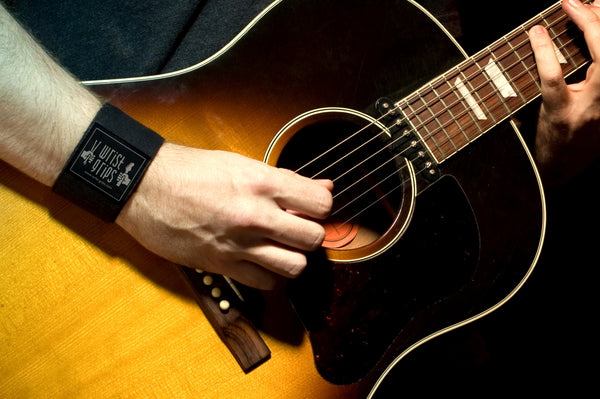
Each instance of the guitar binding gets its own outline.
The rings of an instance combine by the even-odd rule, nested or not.
[[[334,204],[329,218],[325,221],[326,235],[324,245],[329,259],[343,263],[353,263],[376,257],[384,252],[401,237],[409,223],[414,210],[416,193],[416,178],[414,165],[407,157],[407,152],[395,143],[400,141],[406,145],[408,137],[398,137],[398,133],[406,124],[399,126],[395,123],[388,125],[367,115],[354,110],[339,108],[325,108],[311,111],[296,118],[282,128],[272,142],[266,157],[267,163],[293,170],[308,177],[332,179],[334,183]],[[409,149],[418,151],[419,146]]]

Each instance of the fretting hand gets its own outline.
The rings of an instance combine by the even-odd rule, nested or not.
[[[542,85],[542,96],[543,100],[539,116],[536,139],[536,160],[543,176],[550,184],[564,183],[589,166],[600,157],[600,70],[598,70],[597,60],[600,55],[600,4],[583,5],[579,0],[565,0],[562,5],[566,13],[583,32],[593,61],[588,69],[585,80],[568,86],[565,80],[551,40],[547,31],[538,25],[530,30],[530,39],[537,63]]]

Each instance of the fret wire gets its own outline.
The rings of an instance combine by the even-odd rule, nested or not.
[[[536,70],[536,66],[534,65],[533,64],[530,68],[531,71],[535,71]],[[573,69],[573,70],[566,72],[569,73],[574,72],[572,71],[576,69]],[[569,56],[570,57],[571,57],[570,53]]]
[[[525,67],[525,71],[529,71],[529,67],[524,60],[524,58],[519,54],[518,50],[525,46],[529,44],[529,41],[527,40],[517,43],[513,43],[513,40],[517,38],[520,35],[515,35],[512,39],[508,39],[504,38],[506,44],[511,50],[509,53],[505,54],[498,58],[496,54],[494,54],[497,60],[499,65],[506,71],[510,70],[520,64]],[[512,55],[514,55],[518,60],[506,66],[503,63],[503,59]],[[529,100],[523,96],[522,90],[518,90],[522,100],[526,103]],[[520,78],[524,76],[523,73],[518,73],[515,78],[512,78],[513,82]],[[518,29],[521,29],[521,33],[524,33],[526,37],[527,35],[524,25]],[[533,53],[529,50],[528,55],[533,57]],[[530,73],[530,77],[535,81],[535,79]],[[506,74],[510,76],[507,71]]]
[[[532,76],[536,76],[531,72],[533,71],[537,71],[537,67],[535,63],[531,64],[533,65],[527,66],[527,72]],[[530,84],[524,87],[531,87],[532,84],[536,84],[535,85],[539,92],[539,90],[540,86],[537,80],[537,79],[534,78]],[[570,39],[568,45],[567,43],[563,49],[567,49],[568,51],[569,47],[568,47],[573,41],[573,39]],[[567,54],[571,59],[572,57],[571,52],[567,52],[566,56]],[[559,35],[563,35],[566,31],[562,31]],[[576,54],[580,54],[582,53],[576,52]],[[539,93],[535,96],[539,95]]]
[[[429,102],[422,98],[422,100],[430,114],[433,116],[432,121],[433,119],[438,126],[437,132],[442,131],[444,135],[451,143],[454,148],[453,153],[446,157],[447,158],[457,152],[457,146],[452,142],[444,125],[439,119],[439,117],[435,111],[430,107]],[[432,84],[427,84],[431,92],[436,93],[437,99],[444,105],[443,101],[436,92]],[[448,112],[449,110],[445,105],[444,108]],[[441,144],[444,144],[448,141],[445,141]]]
[[[548,22],[548,17],[542,17],[544,20],[547,26],[554,29],[551,29],[555,34],[555,38],[559,38],[567,32],[566,28],[556,35],[555,30],[555,28],[561,23],[568,18],[564,13],[560,13],[553,23]],[[540,87],[535,76],[530,72],[535,69],[535,65],[529,66],[524,62],[524,58],[516,51],[513,53],[516,54],[519,62],[525,65],[525,69],[532,79],[532,82],[537,86],[538,90]],[[517,45],[513,44],[513,40],[517,38],[518,35],[513,33],[513,38],[508,44],[515,50],[527,44],[529,44],[529,40],[522,41],[516,44]],[[557,8],[556,6],[554,10],[549,10],[543,14],[547,15],[556,14]],[[539,23],[539,21],[534,21],[529,23],[531,27],[535,24]],[[568,44],[563,47],[568,49],[567,45],[573,43],[573,39],[571,39]],[[570,52],[567,52],[567,54],[571,59],[573,58]],[[513,64],[509,65],[508,69],[513,67],[517,64]],[[516,76],[520,79],[523,75],[522,73]],[[502,64],[501,59],[497,58],[500,64]],[[525,99],[525,103],[530,100]],[[523,30],[524,28],[524,24],[521,28]],[[561,38],[561,42],[565,42]],[[533,58],[533,55],[530,51],[530,53]],[[512,53],[504,55],[511,55]],[[578,51],[577,54],[581,54]],[[525,87],[531,87],[529,85]],[[471,80],[469,77],[469,81]],[[480,87],[476,88],[479,89]]]
[[[488,106],[485,101],[482,101],[482,99],[479,93],[479,90],[470,90],[470,92],[474,94],[481,101],[477,102],[480,104],[486,109],[488,116],[490,116],[493,123],[495,124],[497,123],[496,119]],[[467,78],[462,69],[461,70],[460,68],[459,73],[464,79],[466,84],[468,84],[471,89],[475,89],[474,88],[472,84],[472,79],[474,79],[474,76]],[[479,67],[478,69],[480,70],[479,75],[483,74],[483,72]],[[479,88],[480,88],[484,86],[480,86]]]
[[[488,104],[487,100],[493,96],[493,90],[491,95],[489,94],[482,98],[480,91],[484,86],[485,84],[489,84],[489,82],[480,66],[478,62],[474,62],[474,64],[474,65],[479,72],[475,75],[471,75],[470,77],[467,77],[463,70],[465,68],[460,68],[459,73],[465,80],[472,90],[469,91],[479,99],[478,103],[485,108],[487,116],[491,119],[491,126],[485,129],[479,129],[479,132],[475,138],[479,137],[486,131],[490,128],[496,125],[499,121],[494,114],[494,110],[498,108],[493,104]],[[478,87],[473,86],[473,82],[476,76],[483,76],[483,83],[477,86]],[[472,58],[473,62],[475,57]]]
[[[555,34],[554,29],[558,23],[564,22],[568,18],[562,18],[556,23],[552,25],[547,22],[547,18],[544,18],[544,23],[548,30],[553,42],[558,50],[565,49],[562,38],[562,35],[568,33],[568,29],[565,25],[565,30],[559,33],[560,34]],[[577,66],[573,59],[569,55],[568,59],[562,51],[561,52],[572,68],[576,68]]]
[[[562,53],[568,61],[572,64],[571,67],[575,70],[579,68],[577,64],[574,60],[573,55],[570,50],[574,48],[576,50],[575,55],[582,55],[581,51],[576,51],[579,49],[575,46],[569,46],[574,43],[574,39],[570,38],[567,43],[563,45],[560,49],[560,50],[564,50],[566,51]],[[567,31],[563,32],[564,33]]]
[[[567,68],[565,75],[570,73],[582,66],[577,64],[574,60],[573,54],[570,50],[575,50],[575,55],[582,55],[577,46],[571,46],[574,42],[574,38],[571,38],[566,42],[563,40],[567,37],[566,34],[569,31],[566,29],[557,34],[553,34],[551,37],[553,41],[558,40],[561,42],[561,46],[557,47],[561,53],[569,63],[569,65],[565,65],[564,68]],[[561,20],[562,22],[566,17]],[[550,31],[554,33],[554,30]]]
[[[531,69],[531,66],[527,65],[523,58],[519,56],[519,60],[525,68],[530,78],[531,78],[531,82],[533,82],[537,88],[537,91],[541,92],[541,85],[538,80],[539,80],[539,75],[537,72],[537,66],[535,69]],[[527,36],[528,36],[527,31],[524,27],[520,27]],[[529,54],[529,56],[533,57],[533,53],[532,50]],[[534,74],[530,71],[534,70],[536,73]],[[536,65],[535,60],[534,61],[534,65]],[[525,44],[520,44],[520,46],[521,46]]]
[[[531,71],[535,67],[535,63],[530,67],[527,66],[522,57],[515,52],[518,59],[517,63],[513,63],[508,67],[511,68],[519,63],[526,65],[524,73],[528,73],[530,77],[533,77],[532,81],[537,87],[539,92],[539,85],[536,80],[531,73]],[[424,138],[431,138],[436,146],[443,155],[444,151],[441,148],[438,142],[436,141],[434,135],[438,132],[428,132],[429,136],[425,136]],[[563,15],[560,15],[556,22],[550,24],[547,20],[547,18],[543,18],[548,26],[555,26],[561,22],[567,17]],[[425,127],[426,123],[422,120],[418,114],[421,110],[416,110],[411,106],[412,111],[419,120],[421,125]],[[516,44],[517,48],[529,43],[530,41],[526,40]],[[465,77],[466,82],[470,82],[472,78],[468,78],[463,72],[461,72],[462,76]],[[556,9],[550,10],[545,14],[549,15],[556,12]],[[469,119],[473,119],[472,115],[469,111],[470,108],[465,108],[467,112],[471,118]],[[457,96],[464,107],[464,100],[461,99],[462,96]],[[448,85],[452,91],[456,91],[453,85]],[[515,49],[515,47],[512,43],[508,43],[511,48]],[[485,101],[481,103],[485,106],[485,107],[489,109]],[[523,73],[522,73],[518,75],[517,74],[517,78],[523,77]],[[564,31],[557,36],[557,37],[565,33],[566,31],[565,29]],[[513,40],[516,39],[517,35],[513,35]],[[531,87],[531,83],[525,86],[526,87]],[[495,119],[492,113],[490,113],[491,117]],[[525,99],[525,104],[530,100]],[[532,99],[538,96],[538,92]],[[480,99],[479,93],[476,93]],[[488,95],[484,100],[490,97]],[[478,89],[482,87],[483,86],[478,86]],[[536,20],[534,23],[538,23]],[[478,125],[475,122],[474,125]],[[465,63],[464,61],[461,65]],[[473,87],[471,83],[469,84]],[[523,98],[522,93],[520,93]],[[433,113],[434,117],[435,119],[435,115]],[[431,121],[430,119],[427,123]],[[480,131],[482,129],[479,127]],[[498,58],[495,59],[499,60]],[[453,104],[456,105],[457,103]],[[523,29],[523,27],[520,28]]]
[[[427,138],[430,138],[440,154],[441,154],[441,158],[446,158],[446,155],[444,151],[437,142],[435,138],[431,133],[427,132],[430,136],[423,136],[420,131],[420,128],[427,130],[429,129],[426,126],[422,121],[418,113],[414,109],[410,103],[411,102],[405,101],[406,106],[410,109],[412,115],[419,121],[419,125],[415,125],[415,130],[417,130],[417,134],[421,137],[422,142],[425,143]],[[434,150],[427,146],[432,154],[434,154]],[[418,92],[414,94],[422,101],[421,96],[417,95]],[[411,120],[410,116],[407,115],[407,120]],[[437,159],[437,157],[433,156]],[[419,126],[419,128],[416,127]]]
[[[528,50],[524,58],[518,50],[529,44],[529,40],[526,40],[519,43],[515,43],[515,40],[520,36],[528,37],[527,31],[523,25],[519,29],[521,34],[516,34],[512,40],[507,41],[507,44],[510,48],[516,59],[515,62],[508,66],[507,70],[515,68],[520,64],[523,68],[519,68],[520,72],[512,78],[515,82],[522,79],[524,79],[528,82],[520,84],[520,90],[518,91],[519,95],[523,102],[523,106],[533,99],[525,96],[532,83],[536,86],[536,88],[534,97],[538,96],[541,89],[539,82],[538,84],[537,70],[532,51]],[[527,61],[528,57],[533,61],[531,66]],[[536,74],[531,73],[532,70],[536,71]],[[502,61],[498,63],[502,65]],[[525,76],[529,77],[526,80]]]
[[[518,64],[525,65],[525,70],[527,70],[527,67],[523,61],[517,50],[513,45],[511,40],[507,40],[505,35],[505,41],[518,61],[509,66],[509,67],[510,68],[506,69],[505,68],[499,60],[498,64],[507,75],[509,75],[507,70],[517,66]],[[527,103],[527,99],[523,96],[522,90],[517,90],[517,92],[523,103]],[[521,45],[517,46],[521,48]],[[494,57],[495,59],[495,54]]]
[[[527,40],[517,43],[515,48],[515,46],[512,42],[512,38],[509,43],[507,40],[507,44],[509,44],[515,51],[512,52],[504,55],[508,55],[509,56],[513,54],[513,53],[518,55],[518,52],[515,50],[520,48],[525,45],[529,44],[529,41]],[[515,66],[517,64],[512,64],[507,68],[509,69]],[[505,57],[500,57],[502,58],[497,58],[499,62],[503,62],[500,60]],[[519,56],[520,62],[522,62],[523,58]],[[519,28],[524,29],[524,25]],[[514,35],[514,39],[515,38],[519,35]],[[497,42],[492,45],[492,46],[498,44]],[[533,26],[533,23],[529,25]],[[506,40],[506,35],[504,39]],[[534,25],[536,21],[534,21]],[[487,47],[490,48],[491,46]]]
[[[459,116],[467,115],[473,125],[469,126],[476,126],[478,130],[482,131],[482,128],[479,121],[473,113],[470,106],[466,102],[466,101],[460,93],[457,93],[456,85],[452,84],[451,81],[455,79],[449,80],[446,75],[445,73],[442,77],[454,95],[458,100],[464,110],[464,114]],[[471,142],[471,139],[467,137],[468,142]]]
[[[435,134],[436,136],[438,132],[439,134],[439,128],[438,130],[433,132],[433,133],[429,132],[430,135],[427,137],[433,139],[436,146],[441,149],[441,145],[442,146],[448,142],[446,141],[451,141],[451,144],[455,147],[456,147],[454,143],[451,138],[456,136],[449,136],[446,134],[448,140],[445,141],[441,143],[437,140],[435,138]],[[444,150],[442,150],[444,156],[444,160],[448,158],[456,153],[456,151],[450,155],[446,155]],[[422,122],[421,121],[423,127],[424,126],[426,125]],[[430,120],[426,122],[428,123],[432,120]],[[415,126],[416,129],[419,126]],[[465,113],[462,114],[465,115]],[[471,140],[468,141],[471,142]]]
[[[463,73],[461,73],[461,76],[467,81],[471,81],[471,78],[474,76],[468,76]],[[451,90],[455,91],[454,85],[450,85],[451,89]],[[478,89],[482,87],[483,86],[479,86],[475,88]],[[457,96],[458,98],[462,98],[462,96]],[[470,107],[466,107],[466,109],[470,109]],[[459,101],[463,101],[465,100],[461,100]],[[487,99],[486,97],[485,99]]]
[[[470,106],[466,106],[468,107],[465,107],[465,112],[460,116],[469,115],[471,120],[472,119],[473,119]],[[461,103],[462,104],[464,104],[464,100],[462,99],[462,95],[458,96],[457,97]],[[430,131],[430,135],[432,136],[438,133],[440,131],[434,131],[432,134]],[[466,79],[466,75],[461,71],[458,72]],[[495,119],[492,114],[491,116],[494,122],[494,124],[497,123],[496,119]],[[454,85],[450,85],[453,91],[455,90]],[[489,110],[485,104],[484,105],[489,112]],[[473,124],[470,124],[466,126],[473,126]],[[445,77],[444,78],[445,80],[449,80]],[[481,132],[481,129],[478,125],[478,127]],[[448,155],[445,159],[449,158],[449,156]],[[470,143],[473,140],[469,140]],[[442,145],[446,143],[441,143]],[[428,120],[427,123],[429,122]]]
[[[450,123],[454,123],[454,125],[457,125],[459,130],[463,135],[468,145],[470,141],[468,137],[463,130],[461,125],[452,112],[451,107],[447,105],[436,89],[432,87],[433,92],[436,94],[449,115],[451,120]],[[464,146],[458,147],[452,138],[457,136],[450,136],[447,131],[443,129],[446,135],[455,149],[455,153]]]
[[[542,16],[543,23],[547,26],[552,38],[553,42],[557,41],[561,47],[555,45],[558,49],[566,50],[566,54],[570,59],[571,70],[565,73],[565,75],[569,74],[582,67],[589,62],[585,54],[580,52],[577,46],[569,46],[575,41],[572,37],[566,34],[569,30],[567,26],[559,34],[555,34],[556,27],[565,20],[566,16],[564,14],[560,14],[555,22],[548,22],[548,18]],[[522,57],[515,49],[512,42],[520,35],[516,35],[517,28],[511,35],[510,41],[506,41],[506,37],[504,38],[507,44],[513,51],[509,53],[504,53],[502,58],[506,58],[514,54],[518,60],[517,63],[513,63],[509,68],[509,69],[520,63],[525,66],[525,70],[531,78],[534,75],[530,72],[536,68],[535,62],[534,61],[530,67],[523,60],[529,57]],[[433,134],[429,133],[429,137],[442,155],[444,155],[444,151],[437,142]],[[448,109],[451,116],[458,125],[461,126],[458,120],[442,98],[440,96],[440,102]],[[422,122],[422,120],[418,113],[410,103],[406,101],[406,105],[411,109],[414,116]],[[446,91],[446,94],[450,92],[456,94],[455,88],[446,79],[445,83],[449,86],[450,91]],[[556,6],[554,10],[550,9],[546,12],[539,15],[556,15]],[[471,113],[468,112],[469,109],[465,108],[467,110],[466,115],[472,116],[471,117],[472,126],[479,125],[473,118]],[[424,98],[420,98],[422,103],[426,104],[427,109],[431,111],[431,107],[429,101],[424,101]],[[461,98],[463,97],[457,95],[458,101],[453,104],[460,104],[464,106],[464,102]],[[579,58],[584,58],[580,65],[578,65],[573,54]],[[565,45],[561,37],[564,35],[569,38],[568,42]],[[499,59],[493,51],[489,51],[494,59],[499,61]],[[400,104],[405,100],[400,100],[395,106],[402,111]],[[534,77],[531,81],[538,87],[535,88],[539,89],[539,85]],[[530,98],[533,99],[539,96],[539,90],[536,90],[536,94]],[[465,80],[472,87],[474,87],[470,78]],[[424,142],[425,146],[430,152],[432,151],[427,142]],[[465,73],[457,67],[456,70],[459,70],[461,75],[466,77]],[[527,39],[518,45],[520,48],[524,43],[528,43]],[[531,87],[531,83],[524,85],[524,88]],[[432,89],[438,96],[440,95],[438,90]],[[439,123],[434,113],[430,112],[436,120]],[[486,102],[481,103],[488,109]],[[479,91],[474,93],[479,97],[480,97]],[[444,132],[449,140],[451,136]],[[456,149],[456,144],[451,141],[451,143]],[[426,129],[428,128],[423,123],[422,127]],[[522,32],[524,29],[524,25],[520,27]],[[483,75],[483,72],[479,71],[479,76]],[[505,67],[499,62],[500,66],[505,69]],[[518,77],[524,76],[521,72]],[[478,88],[484,87],[483,85],[479,85]],[[421,136],[421,135],[418,131],[416,135]],[[506,117],[510,116],[510,111],[506,116]],[[532,56],[531,51],[528,56]],[[473,76],[478,76],[476,72]],[[486,80],[484,75],[484,83],[484,85]],[[524,98],[521,92],[520,94],[522,98]],[[467,143],[471,141],[467,138]],[[561,55],[565,55],[562,51]],[[464,130],[460,132],[464,134]],[[498,41],[494,44],[499,44]],[[464,62],[460,64],[467,64]],[[510,76],[508,73],[504,74]],[[480,135],[484,133],[483,130]],[[492,113],[489,114],[493,117]],[[482,129],[478,126],[480,130]]]
[[[433,132],[430,132],[430,136],[428,137],[435,138],[433,137],[439,133],[439,129]],[[445,156],[445,160],[446,159],[453,155],[456,151],[454,153],[449,155]],[[448,136],[446,133],[446,135],[450,141],[452,137],[456,137],[454,136]],[[447,141],[443,142],[440,144],[443,146]],[[439,141],[436,140],[436,142],[439,146],[440,145]],[[431,120],[426,121],[426,123],[428,123],[432,120],[430,119]],[[451,144],[456,147],[453,142]],[[461,116],[466,114],[467,113],[463,113]],[[444,125],[442,125],[441,128],[444,128]],[[443,78],[446,80],[447,82],[447,78]],[[431,114],[434,115],[435,118],[435,114]],[[471,141],[470,139],[469,142]]]
[[[511,111],[506,102],[503,95],[501,94],[500,89],[496,87],[491,78],[486,74],[488,83],[493,89],[501,103],[505,106],[504,107],[510,115]],[[491,54],[491,58],[501,71],[504,74],[505,69],[499,61],[494,52],[490,52]],[[510,85],[510,82],[507,83]],[[520,92],[519,90],[519,94],[520,96]]]
[[[521,47],[529,43],[528,41],[523,41],[517,45],[517,47]],[[522,64],[527,65],[523,62],[523,58],[520,56],[518,56],[519,60],[519,62],[524,63]],[[517,64],[513,63],[508,66],[508,70],[509,69],[515,66]],[[532,69],[530,67],[526,67],[526,70],[529,71]],[[501,58],[496,58],[499,62],[501,65]],[[516,76],[519,78],[523,76],[523,74],[520,74]],[[512,43],[510,45],[514,48],[515,48],[514,45],[513,46]],[[482,87],[480,86],[478,87],[475,88],[478,89]],[[514,52],[518,55],[518,54],[516,51]],[[525,99],[526,102],[529,100]],[[535,77],[533,80],[535,81]],[[469,80],[471,80],[470,77]]]
[[[569,72],[568,73],[572,72],[574,70],[578,69],[579,67],[573,60],[573,56],[569,50],[569,47],[565,47],[564,49],[566,50],[566,56],[564,57],[568,57],[571,62],[572,60],[575,65],[571,71]],[[579,52],[576,52],[575,56],[576,55],[583,55]],[[573,42],[571,39],[569,44]]]

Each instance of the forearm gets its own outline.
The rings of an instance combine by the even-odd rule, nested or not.
[[[0,4],[0,158],[37,180],[49,186],[53,184],[73,150],[100,107],[102,103],[75,79],[54,62]]]
[[[162,146],[148,168],[145,175],[115,221],[148,249],[176,263],[225,274],[242,282],[260,288],[271,288],[275,283],[274,274],[295,278],[306,265],[305,251],[317,250],[325,234],[323,227],[312,219],[325,219],[332,206],[332,183],[328,181],[317,182],[233,153],[197,149],[167,144]],[[101,106],[101,102],[47,56],[44,52],[0,6],[0,158],[47,185],[57,187],[55,182]],[[61,178],[57,186],[67,188],[69,195],[78,193]]]

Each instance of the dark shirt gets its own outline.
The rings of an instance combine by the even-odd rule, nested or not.
[[[134,0],[60,0],[5,0],[11,11],[61,64],[81,80],[91,80],[151,75],[181,69],[200,62],[220,49],[267,7],[271,4],[274,0],[179,0],[175,1],[153,0],[138,1]],[[500,7],[491,7],[474,0],[416,0],[439,20],[469,53],[475,52],[515,26],[540,11],[555,0],[539,0],[519,3],[515,0],[505,0]]]
[[[269,4],[271,0],[179,0],[175,1],[153,0],[136,1],[132,0],[63,0],[59,1],[37,0],[18,0],[7,3],[13,14],[43,45],[66,68],[81,80],[89,80],[149,75],[180,69],[201,61],[221,48]]]
[[[60,63],[81,80],[91,80],[151,75],[181,69],[200,62],[220,49],[267,7],[271,4],[274,0],[179,0],[175,1],[153,0],[138,1],[134,0],[60,0],[5,0],[10,10]],[[495,39],[498,32],[504,33],[542,9],[541,4],[550,4],[554,0],[537,0],[519,5],[518,12],[513,12],[517,0],[505,0],[502,7],[491,8],[474,0],[417,0],[427,9],[458,39],[468,52],[474,52]]]

